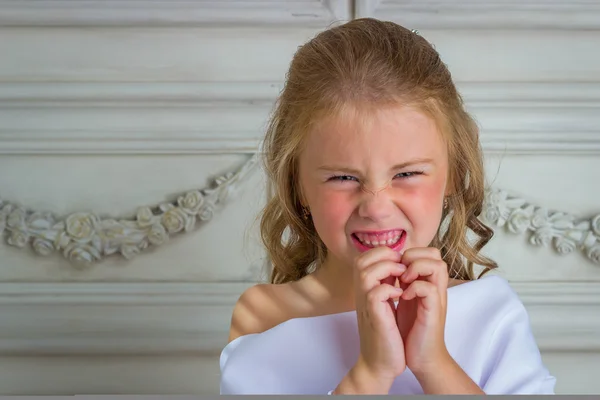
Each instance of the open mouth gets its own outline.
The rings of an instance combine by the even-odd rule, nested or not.
[[[361,251],[365,251],[377,247],[386,246],[398,251],[403,247],[406,237],[406,231],[402,230],[389,230],[391,231],[379,232],[356,232],[351,235],[354,242]]]

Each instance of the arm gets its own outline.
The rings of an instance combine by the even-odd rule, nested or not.
[[[415,376],[421,385],[425,394],[442,394],[446,395],[461,394],[486,394],[464,371],[448,353],[444,361],[437,365],[435,371],[415,373]]]
[[[360,358],[354,366],[342,380],[335,390],[327,393],[331,395],[352,394],[388,394],[394,380],[382,379],[375,374],[371,373]]]

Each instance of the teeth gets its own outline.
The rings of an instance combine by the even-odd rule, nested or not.
[[[378,235],[370,235],[361,233],[355,234],[355,235],[361,243],[370,247],[385,246],[390,246],[398,242],[401,237],[401,233],[395,232],[389,232],[388,234]],[[393,234],[395,236],[389,236]]]

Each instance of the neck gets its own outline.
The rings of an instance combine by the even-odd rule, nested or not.
[[[328,254],[326,259],[320,267],[314,272],[314,278],[319,281],[327,291],[332,301],[341,308],[355,310],[354,284],[352,265],[348,265],[342,261]]]

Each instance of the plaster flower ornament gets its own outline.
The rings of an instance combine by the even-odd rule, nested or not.
[[[600,242],[600,237],[595,235],[592,231],[587,231],[583,239],[583,245],[582,243],[583,248],[588,249],[592,247],[597,243],[595,242]]]
[[[202,206],[204,202],[204,197],[200,191],[191,191],[182,196],[178,198],[178,204],[182,210],[190,215],[195,216],[198,212]]]
[[[153,225],[150,230],[148,234],[148,239],[151,244],[157,246],[163,244],[168,239],[168,235],[165,228],[162,224],[158,223]]]
[[[17,230],[13,230],[11,234],[8,239],[8,243],[13,246],[20,248],[23,248],[28,243],[30,238],[27,234],[22,231]]]
[[[507,227],[512,233],[519,234],[524,232],[528,230],[531,225],[531,219],[533,211],[532,207],[528,207],[530,208],[524,209],[518,208],[512,211],[509,217]]]
[[[540,246],[547,247],[551,242],[554,236],[554,230],[550,227],[544,227],[535,231],[530,238],[530,243],[536,246]]]
[[[164,213],[162,217],[162,222],[169,234],[177,233],[183,230],[188,222],[189,216],[183,211],[179,208],[171,204],[161,204],[160,208]]]
[[[155,217],[153,213],[149,207],[140,207],[138,210],[137,215],[137,219],[136,219],[138,226],[142,228],[153,225],[154,223]]]
[[[564,254],[568,254],[572,252],[576,249],[577,245],[576,242],[566,237],[557,237],[555,240],[555,246],[559,254],[564,255]]]
[[[506,191],[494,189],[496,190],[488,190],[486,194],[485,208],[483,216],[487,222],[494,224],[501,227],[505,226],[517,209],[522,206],[525,202],[524,200],[516,198],[510,198]],[[516,219],[508,229],[522,229],[523,221],[520,221],[522,215],[515,215]],[[533,210],[526,210],[526,212],[530,212]],[[517,213],[521,214],[521,210]]]
[[[66,222],[66,231],[73,239],[79,243],[87,243],[92,240],[98,220],[95,215],[87,213],[76,213],[67,217]]]
[[[597,244],[589,248],[587,252],[587,257],[588,257],[594,262],[598,264],[600,264],[600,243],[597,243]]]
[[[38,231],[42,231],[50,230],[55,223],[53,216],[49,213],[34,212],[34,213],[28,216],[26,223],[29,229]]]
[[[33,244],[32,245],[35,252],[40,255],[45,256],[49,255],[55,251],[55,249],[53,243],[49,241],[39,238],[37,238],[33,240]]]
[[[533,227],[537,229],[545,227],[550,225],[548,214],[548,211],[544,208],[538,208],[534,213],[531,223]]]
[[[70,243],[64,251],[64,256],[76,266],[81,267],[87,267],[100,258],[99,252],[92,246],[75,242]]]
[[[485,205],[483,213],[483,217],[485,221],[492,224],[496,224],[499,221],[500,217],[500,213],[498,209],[495,205],[489,203]]]
[[[599,237],[600,237],[600,214],[599,214],[592,219],[591,224],[591,228],[595,235]]]
[[[550,222],[553,227],[558,230],[563,231],[570,229],[574,227],[574,217],[565,213],[559,212],[554,212],[550,217]]]
[[[198,216],[198,218],[202,221],[208,221],[212,219],[214,214],[213,207],[214,209],[214,205],[210,203],[207,203],[200,212]]]
[[[67,247],[71,241],[71,239],[65,230],[60,230],[56,235],[53,243],[55,248],[59,249],[63,249]],[[64,226],[64,223],[59,225],[59,229],[61,225]]]
[[[135,245],[129,244],[123,244],[120,251],[124,258],[128,259],[128,260],[132,259],[137,255],[140,253],[140,249]]]
[[[9,228],[16,229],[24,230],[25,227],[26,211],[20,208],[11,209],[7,219],[7,225]]]

